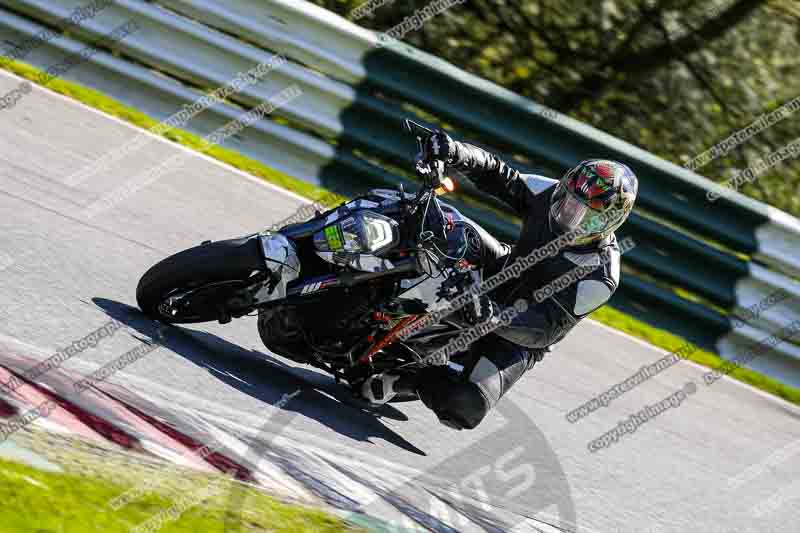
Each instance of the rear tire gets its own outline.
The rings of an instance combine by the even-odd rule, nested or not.
[[[198,288],[210,284],[229,282],[244,282],[255,270],[262,271],[266,270],[266,265],[262,256],[259,239],[255,236],[244,238],[206,243],[186,250],[166,258],[152,267],[143,275],[138,284],[136,294],[138,306],[145,314],[154,319],[170,323],[196,323],[217,320],[220,316],[219,310],[211,308],[204,309],[198,314],[190,318],[172,317],[161,312],[159,308],[170,293]]]

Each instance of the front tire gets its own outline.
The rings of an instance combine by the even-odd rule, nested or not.
[[[164,259],[152,267],[143,275],[138,284],[136,294],[138,305],[145,314],[154,319],[169,323],[194,323],[218,320],[221,316],[220,309],[206,304],[200,304],[188,314],[172,315],[164,313],[162,304],[172,294],[189,290],[203,290],[212,284],[217,292],[224,294],[244,285],[253,272],[266,270],[266,265],[263,259],[258,236],[207,243],[183,251]]]

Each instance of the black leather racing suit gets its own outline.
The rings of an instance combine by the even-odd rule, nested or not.
[[[496,308],[504,309],[525,298],[529,308],[516,316],[512,322],[481,338],[450,360],[465,367],[456,379],[449,367],[431,367],[421,373],[416,389],[422,401],[448,426],[471,429],[477,425],[521,376],[539,360],[551,345],[559,341],[584,317],[605,303],[617,288],[620,268],[620,252],[615,235],[585,247],[562,248],[555,255],[540,261],[516,278],[487,293]],[[520,174],[493,154],[466,143],[455,142],[455,156],[451,166],[466,175],[480,189],[508,203],[523,220],[518,242],[512,247],[502,244],[484,230],[479,228],[485,251],[484,280],[516,259],[553,242],[560,236],[551,229],[548,215],[551,203],[551,195],[558,181],[540,176]],[[542,301],[537,301],[536,292],[558,278],[575,271],[576,267],[593,267],[575,282],[569,284]],[[544,290],[537,293],[540,300]]]

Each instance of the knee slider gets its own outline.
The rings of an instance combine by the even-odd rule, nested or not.
[[[493,406],[477,384],[470,382],[462,382],[454,385],[450,395],[441,412],[436,411],[438,416],[446,419],[457,424],[464,429],[473,429],[478,426],[488,413]]]
[[[443,424],[456,429],[473,429],[480,423],[492,407],[490,402],[482,392],[477,384],[470,382],[438,381],[431,380],[422,383],[418,389],[418,393],[424,404],[434,412]]]

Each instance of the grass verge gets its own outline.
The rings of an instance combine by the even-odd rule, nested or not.
[[[0,530],[18,532],[130,533],[157,531],[164,533],[309,532],[364,532],[327,513],[300,505],[284,503],[251,486],[234,481],[221,474],[208,474],[172,465],[166,465],[154,458],[88,443],[72,437],[47,433],[39,429],[25,430],[25,435],[14,436],[14,444],[33,451],[64,471],[53,472],[0,458]],[[136,495],[128,499],[115,499],[126,493]]]
[[[206,150],[199,136],[183,130],[173,129],[162,135],[169,140],[205,154],[245,172],[312,200],[328,198],[327,205],[338,203],[345,197],[337,197],[331,202],[329,191],[270,168],[260,162],[247,157],[235,151],[216,146]],[[47,84],[47,88],[144,129],[150,129],[159,123],[140,111],[125,105],[104,94],[76,83],[60,79],[56,79]],[[649,325],[619,311],[606,307],[590,315],[597,321],[646,341],[662,349],[672,351],[686,343],[685,339]],[[747,368],[742,367],[733,371],[729,376],[800,406],[800,390],[780,383],[773,379]],[[725,360],[718,355],[707,351],[698,350],[688,358],[699,364],[712,368],[720,366]],[[40,70],[30,65],[16,61],[9,64],[6,69],[35,83]]]

